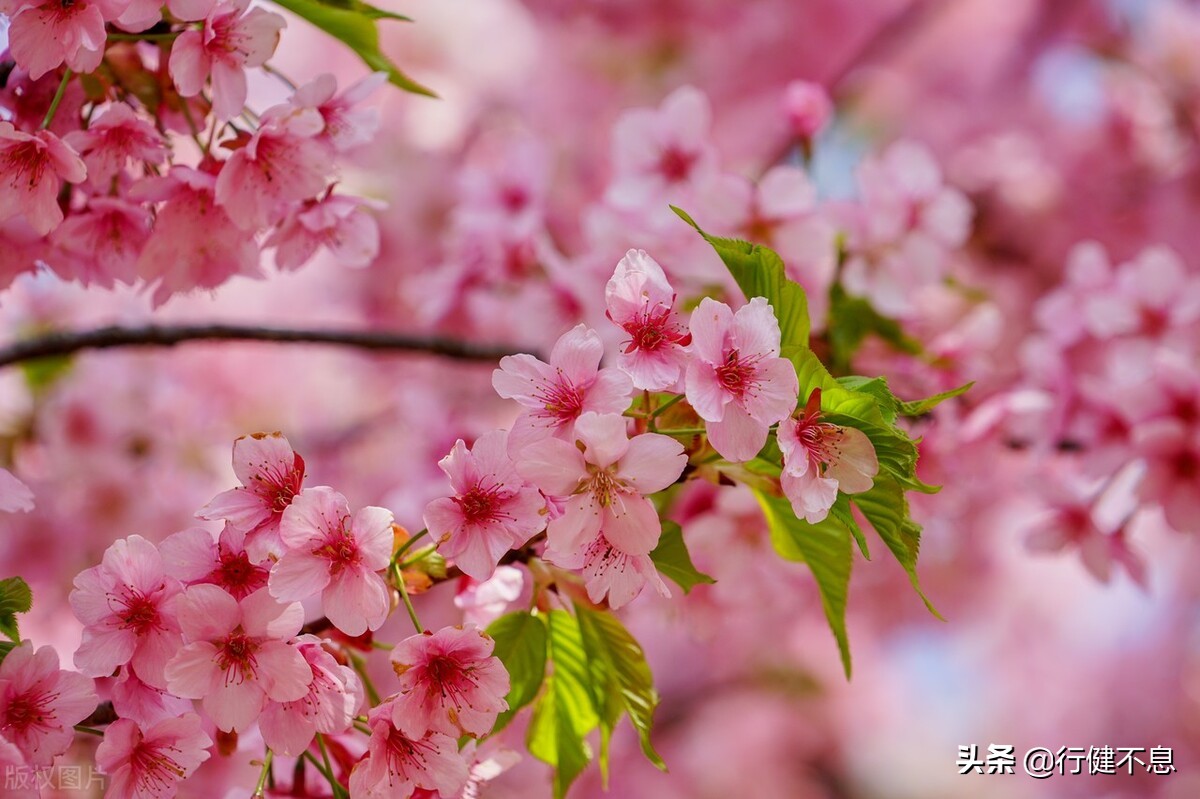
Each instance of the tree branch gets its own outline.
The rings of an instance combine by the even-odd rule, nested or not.
[[[176,325],[149,325],[138,327],[111,326],[88,330],[54,332],[18,341],[0,349],[0,367],[39,358],[68,355],[81,350],[123,347],[169,347],[189,341],[260,341],[265,342],[330,344],[375,351],[421,353],[454,359],[478,361],[494,361],[518,351],[513,347],[480,345],[450,339],[417,336],[385,331],[371,331],[267,328],[248,325],[224,324]]]

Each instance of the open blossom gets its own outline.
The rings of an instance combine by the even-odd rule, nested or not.
[[[618,369],[599,367],[604,346],[596,332],[580,324],[560,337],[552,350],[548,364],[528,354],[506,356],[500,360],[500,368],[493,372],[493,386],[501,397],[515,400],[528,409],[514,422],[509,435],[509,451],[515,458],[532,442],[551,436],[562,439],[569,438],[575,421],[583,412],[624,413],[633,387],[629,377]]]
[[[170,151],[163,138],[149,121],[140,117],[128,106],[120,102],[109,106],[92,120],[87,129],[73,132],[65,137],[65,141],[79,152],[87,168],[89,185],[106,192],[111,180],[120,173],[129,161],[162,164]]]
[[[331,154],[326,146],[313,137],[321,129],[322,123],[317,115],[293,119],[272,117],[268,111],[255,133],[229,157],[218,176],[215,189],[216,199],[238,226],[246,230],[255,230],[275,223],[283,219],[289,205],[316,197],[325,187]]]
[[[456,738],[463,734],[482,736],[491,731],[498,714],[509,707],[505,699],[510,687],[509,675],[500,660],[492,655],[495,641],[474,625],[446,627],[436,632],[414,635],[397,644],[389,658],[400,680],[401,692],[393,701],[392,723],[409,737],[419,737],[427,731],[440,732]]]
[[[181,97],[192,97],[201,93],[208,78],[212,77],[212,111],[218,119],[227,120],[239,114],[246,103],[247,91],[245,69],[260,66],[268,60],[274,52],[286,22],[282,16],[258,7],[247,10],[250,0],[231,0],[214,4],[206,17],[202,31],[190,28],[181,33],[171,48],[169,64],[170,74]]]
[[[780,423],[777,436],[783,457],[782,488],[797,516],[814,524],[826,518],[840,491],[847,494],[861,493],[870,489],[879,470],[878,460],[872,443],[861,430],[820,421],[820,389],[814,389],[800,418],[788,418]]]
[[[449,535],[438,551],[453,560],[463,572],[479,580],[489,579],[503,553],[521,546],[546,526],[546,503],[539,491],[520,476],[508,454],[507,432],[493,431],[480,437],[469,450],[460,438],[450,453],[438,462],[450,480],[455,496],[435,499],[425,508],[424,523],[434,539]]]
[[[85,211],[73,213],[53,231],[52,242],[71,257],[65,267],[56,269],[59,273],[70,275],[86,285],[95,284],[111,288],[116,280],[131,286],[137,280],[137,264],[143,248],[151,235],[153,220],[149,211],[144,207],[111,197],[92,197]]]
[[[527,447],[518,463],[518,471],[548,495],[566,499],[563,514],[549,522],[547,531],[550,544],[559,552],[571,553],[587,545],[601,533],[630,555],[645,555],[654,549],[662,532],[658,512],[646,496],[665,489],[679,477],[688,461],[682,444],[666,436],[650,433],[627,438],[625,417],[614,414],[599,415],[591,412],[583,414],[575,424],[574,439],[580,444],[550,438]]]
[[[834,110],[832,101],[823,87],[818,84],[796,79],[786,86],[781,104],[782,109],[791,130],[799,139],[811,139],[824,127],[832,115]]]
[[[75,654],[75,664],[84,674],[94,677],[108,677],[118,666],[130,663],[138,677],[150,685],[161,688],[166,686],[163,670],[167,661],[177,652],[181,642],[179,627],[172,604],[182,589],[179,582],[165,573],[161,555],[153,544],[141,536],[135,535],[115,542],[107,549],[99,565],[81,572],[75,579],[70,601],[75,614],[84,625],[82,642]]]
[[[380,232],[375,218],[367,209],[379,210],[382,205],[363,198],[340,195],[328,195],[316,200],[310,200],[293,208],[266,241],[266,246],[276,246],[275,263],[282,270],[295,270],[309,261],[322,247],[339,263],[349,267],[366,267],[377,257],[380,245]]]
[[[114,20],[124,12],[129,0],[76,0],[66,3],[61,0],[44,0],[29,2],[18,1],[7,5],[16,7],[8,32],[8,41],[13,60],[28,71],[34,81],[64,63],[76,73],[88,73],[100,66],[106,41],[105,22]]]
[[[215,202],[215,178],[210,174],[187,167],[173,166],[167,175],[145,179],[131,189],[130,198],[165,203],[158,209],[153,231],[142,250],[138,263],[138,275],[156,286],[152,299],[156,305],[164,302],[174,293],[196,288],[215,288],[236,274],[259,276],[259,251],[253,238],[244,234]]]
[[[111,683],[109,696],[118,717],[131,719],[146,727],[163,719],[177,717],[193,709],[193,703],[189,700],[174,696],[161,688],[157,688],[146,683],[127,667],[122,667],[119,676]]]
[[[683,201],[696,186],[716,173],[716,153],[708,138],[711,121],[711,108],[705,95],[694,87],[686,86],[671,92],[657,109],[642,108],[628,111],[616,122],[613,132],[612,158],[615,174],[608,188],[607,199],[621,209],[635,210],[670,201]]]
[[[208,749],[213,742],[201,728],[201,718],[193,712],[174,718],[165,719],[143,728],[131,719],[121,718],[109,725],[95,755],[98,768],[109,777],[105,799],[168,799],[176,794],[178,785],[211,756]]]
[[[512,602],[516,601],[521,594],[525,583],[524,573],[518,568],[506,565],[496,567],[494,572],[488,579],[480,581],[468,576],[461,579],[454,600],[455,607],[461,610],[465,621],[485,628],[503,614]]]
[[[662,597],[670,597],[670,591],[655,568],[653,561],[648,554],[630,554],[614,544],[602,533],[573,551],[561,551],[551,544],[546,553],[547,560],[564,568],[581,570],[588,596],[592,602],[599,603],[606,600],[612,609],[620,608],[638,596],[645,585],[650,584]]]
[[[1174,529],[1181,532],[1200,532],[1200,424],[1188,424],[1176,417],[1149,420],[1134,429],[1134,446],[1146,461],[1147,467],[1139,485],[1139,494],[1144,501],[1160,505],[1167,522]]]
[[[211,583],[222,588],[236,599],[242,599],[268,584],[269,562],[258,562],[251,558],[245,547],[246,533],[228,523],[216,539],[208,529],[190,528],[171,535],[158,546],[168,573],[187,584]]]
[[[22,482],[6,469],[0,468],[0,512],[27,512],[33,509],[34,503],[34,497],[32,491]]]
[[[312,679],[307,694],[299,700],[288,702],[269,701],[263,711],[259,724],[264,741],[271,750],[289,756],[299,757],[312,742],[316,733],[337,734],[345,731],[351,724],[363,700],[362,684],[352,668],[339,664],[329,652],[325,651],[319,639],[309,637],[296,645],[311,669]]]
[[[320,593],[325,614],[338,629],[351,636],[378,629],[386,619],[390,608],[390,594],[385,580],[378,572],[388,567],[391,559],[393,539],[391,511],[377,507],[364,507],[352,516],[346,498],[327,486],[306,489],[296,496],[283,515],[280,524],[280,534],[286,549],[282,558],[272,567],[269,579],[269,593],[281,600],[298,601]]]
[[[468,780],[468,764],[459,751],[455,739],[442,733],[430,732],[410,737],[393,724],[395,696],[370,710],[367,722],[371,730],[366,757],[355,765],[350,777],[349,790],[354,799],[386,799],[409,796],[417,789],[435,791],[444,796],[455,796]]]
[[[296,109],[313,109],[319,113],[324,123],[320,138],[330,143],[337,152],[344,152],[371,141],[380,123],[379,109],[371,107],[360,107],[361,103],[375,91],[387,83],[387,72],[375,72],[359,80],[340,94],[336,94],[337,82],[333,75],[325,73],[297,89],[288,103]]]
[[[244,731],[258,718],[267,700],[286,702],[299,700],[307,694],[312,678],[311,668],[298,649],[287,642],[299,633],[305,613],[299,603],[279,604],[264,589],[251,594],[240,602],[215,585],[202,584],[186,588],[178,603],[179,619],[186,645],[168,662],[165,670],[169,691],[180,697],[203,700],[203,708],[222,731]]]
[[[49,130],[40,130],[32,135],[16,129],[10,121],[0,121],[0,222],[21,213],[38,235],[46,235],[63,221],[63,212],[58,203],[58,195],[63,182],[81,183],[87,175],[85,164],[70,146]]]
[[[783,420],[795,410],[799,387],[795,369],[791,362],[779,357],[781,336],[778,321],[766,299],[757,296],[735,313],[726,305],[706,297],[693,313],[691,321],[693,359],[689,364],[686,375],[686,398],[705,422],[709,441],[717,452],[730,461],[740,462],[753,458],[765,444],[770,425]]]
[[[0,738],[8,741],[20,751],[27,766],[37,767],[50,765],[56,756],[66,751],[76,736],[73,727],[95,710],[98,700],[92,680],[77,673],[59,669],[58,657],[53,647],[45,646],[35,650],[31,642],[25,641],[13,648],[0,663]]]
[[[301,489],[305,468],[303,458],[293,450],[286,438],[279,432],[253,434],[238,438],[233,445],[233,470],[243,485],[220,493],[196,514],[201,519],[221,519],[246,532],[246,548],[255,563],[270,554],[281,555],[283,548],[279,535],[279,524],[283,513]]]
[[[658,263],[644,251],[630,249],[619,263],[605,290],[608,318],[621,327],[630,337],[620,352],[619,364],[630,375],[635,389],[664,390],[674,387],[679,381],[686,365],[686,347],[692,338],[674,309],[675,293]]]

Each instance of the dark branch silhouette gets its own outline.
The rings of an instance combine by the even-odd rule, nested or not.
[[[393,332],[320,329],[289,329],[230,324],[180,324],[176,325],[150,325],[134,327],[112,326],[88,330],[53,332],[17,341],[0,349],[0,367],[40,358],[68,355],[82,350],[124,347],[169,347],[192,341],[257,341],[264,342],[330,344],[380,352],[400,352],[425,354],[454,359],[476,361],[493,361],[522,350],[513,347],[476,344],[444,338],[417,336]]]

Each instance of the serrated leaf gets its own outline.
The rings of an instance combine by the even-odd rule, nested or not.
[[[870,561],[870,555],[865,536],[851,510],[848,495],[839,492],[833,505],[830,509],[830,513],[845,525],[852,534],[861,552],[866,560]]]
[[[12,640],[19,643],[20,639],[18,626],[15,614],[28,612],[32,606],[32,593],[27,583],[21,577],[11,577],[0,580],[0,632]]]
[[[782,346],[808,346],[810,325],[806,295],[802,286],[787,278],[783,261],[778,254],[766,247],[741,240],[717,237],[707,234],[684,210],[671,206],[673,211],[713,246],[747,299],[760,296],[767,299],[779,321]]]
[[[509,724],[517,712],[535,699],[544,681],[547,661],[548,633],[545,619],[525,611],[519,611],[504,615],[488,627],[487,632],[495,641],[494,655],[499,658],[508,672],[510,680],[510,690],[506,698],[509,708],[498,716],[491,734],[497,733]]]
[[[920,544],[921,527],[911,520],[903,487],[893,479],[879,475],[869,491],[854,495],[851,499],[887,546],[907,573],[914,588],[930,612],[939,619],[943,618],[923,592],[916,570]]]
[[[662,524],[662,534],[656,547],[649,555],[659,573],[675,582],[687,594],[696,584],[712,584],[716,582],[713,578],[698,571],[692,561],[683,538],[680,526],[676,523],[664,520]]]
[[[908,416],[919,416],[929,412],[943,401],[962,395],[973,387],[973,381],[964,385],[923,399],[899,403],[899,413]]]
[[[901,402],[891,391],[885,378],[881,377],[870,378],[856,375],[837,378],[838,384],[848,390],[869,395],[875,398],[880,412],[884,420],[890,424],[894,422],[898,415]]]
[[[852,564],[851,532],[842,522],[832,515],[816,525],[796,518],[787,499],[755,492],[766,516],[772,543],[778,553],[786,559],[806,563],[816,579],[826,617],[837,643],[847,679],[851,674],[851,661],[845,617],[849,583]]]
[[[381,52],[376,21],[383,18],[393,18],[404,19],[354,0],[329,2],[329,0],[274,0],[275,3],[308,21],[346,44],[373,70],[386,72],[391,83],[408,92],[436,97],[432,91],[408,77]]]
[[[659,701],[643,649],[612,612],[595,611],[576,604],[577,618],[584,646],[588,654],[592,683],[600,713],[601,745],[600,763],[603,777],[607,781],[609,743],[613,729],[622,715],[627,715],[638,734],[643,753],[658,768],[665,771],[666,765],[654,749],[650,739],[654,711]]]
[[[534,705],[534,711],[527,736],[529,752],[555,769],[553,784],[555,799],[562,799],[572,783],[591,759],[591,752],[584,739],[599,723],[587,652],[584,648],[579,624],[575,617],[563,610],[553,610],[548,614],[549,633],[547,654],[553,665],[552,672],[545,678],[545,688]]]

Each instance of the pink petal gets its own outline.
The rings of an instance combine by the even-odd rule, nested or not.
[[[658,542],[661,532],[661,522],[654,506],[649,500],[639,495],[623,494],[614,498],[612,503],[605,508],[601,525],[605,538],[626,553],[633,556],[647,554],[654,549]]]
[[[623,416],[616,414],[606,414],[602,415],[592,412],[585,412],[576,420],[574,430],[576,439],[586,446],[585,458],[587,462],[603,469],[607,467],[622,457],[628,449],[627,422]]]
[[[517,471],[525,479],[550,496],[566,496],[574,492],[587,474],[586,462],[582,453],[572,444],[558,439],[548,438],[533,443],[524,448],[516,464]]]
[[[640,493],[646,495],[661,491],[676,481],[687,464],[687,456],[681,443],[665,435],[647,433],[631,438],[627,451],[618,464],[617,476],[626,481]]]
[[[288,702],[300,700],[307,695],[313,679],[312,669],[297,647],[285,644],[279,641],[267,641],[262,644],[256,656],[258,666],[257,675],[263,690],[270,699],[279,702]]]
[[[298,634],[304,622],[304,609],[298,602],[282,604],[276,601],[270,594],[268,589],[262,588],[244,598],[241,603],[242,626],[246,633],[252,636],[288,639]]]
[[[224,590],[214,585],[202,584],[186,588],[176,606],[180,626],[187,641],[206,641],[218,638],[232,631],[241,621],[241,613],[237,601]]]
[[[708,422],[706,427],[710,444],[726,459],[732,462],[743,462],[754,458],[766,443],[769,426],[754,419],[735,403],[727,406],[723,420],[716,422]]]
[[[299,550],[294,550],[287,553],[271,567],[268,579],[269,593],[278,600],[288,602],[301,601],[322,592],[330,580],[330,566],[329,561]]]
[[[581,323],[558,339],[551,353],[550,364],[568,380],[578,386],[586,384],[596,376],[603,353],[603,345],[597,333]]]
[[[322,595],[323,609],[331,622],[340,630],[348,635],[356,636],[379,628],[386,619],[390,608],[389,592],[383,578],[373,572],[358,572],[347,569],[333,579]]]
[[[220,680],[221,673],[216,663],[218,651],[215,645],[207,641],[199,641],[185,646],[167,663],[164,672],[171,693],[184,698],[199,699],[209,695]]]
[[[706,297],[693,312],[690,323],[693,353],[707,363],[719,364],[725,361],[725,347],[734,325],[734,315],[730,308],[725,304]]]

